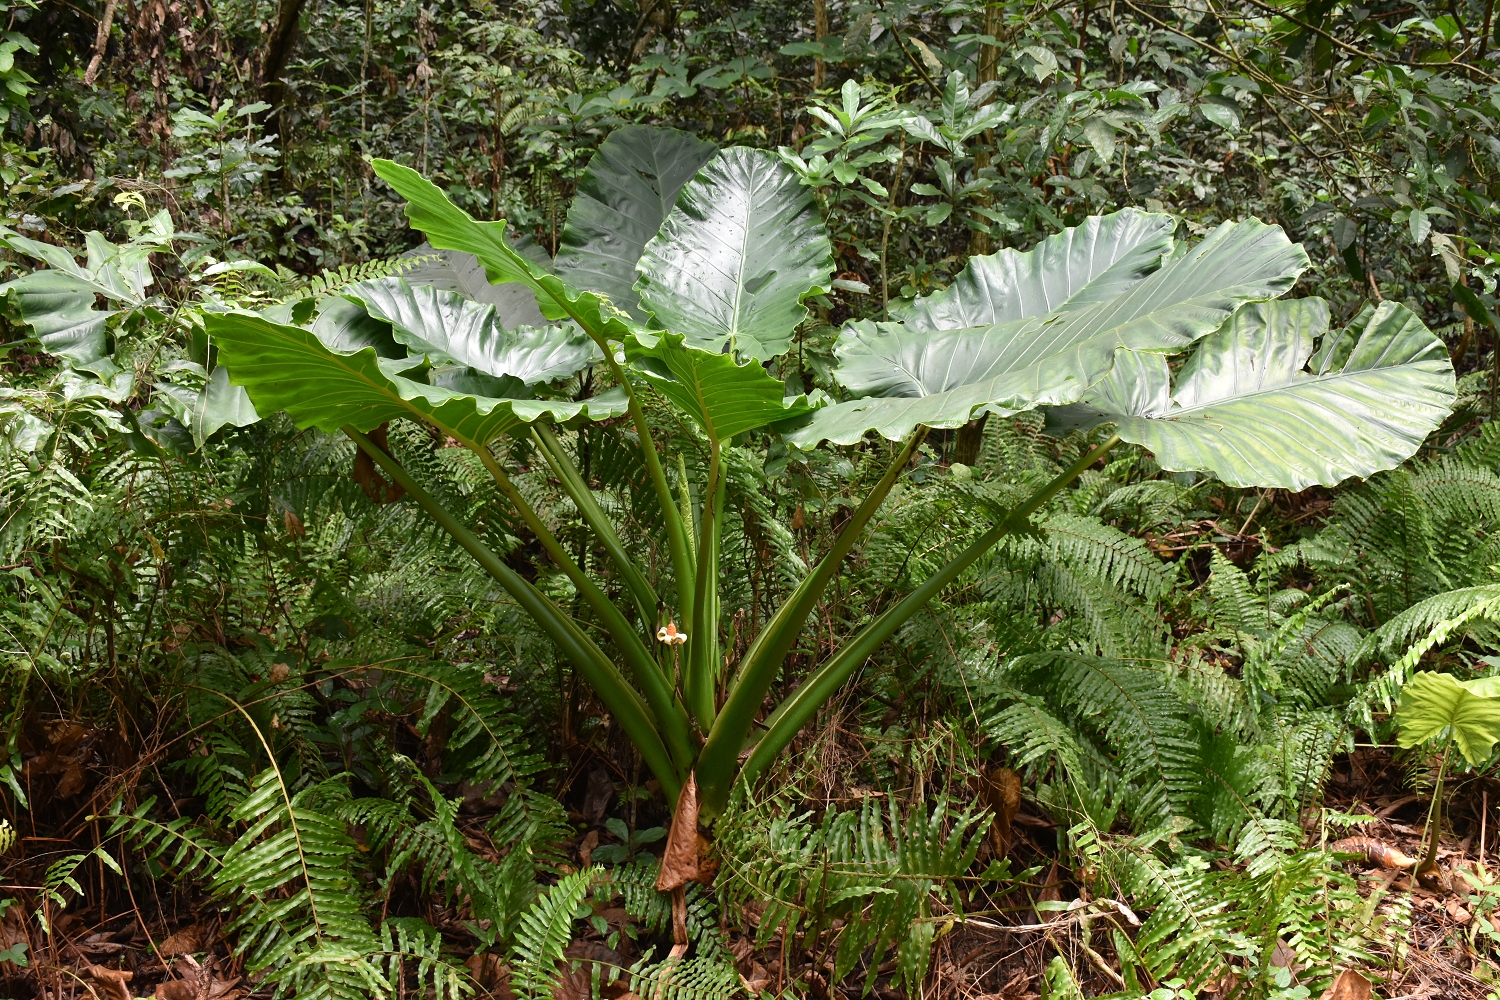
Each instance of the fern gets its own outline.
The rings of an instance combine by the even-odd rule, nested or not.
[[[681,959],[670,958],[655,964],[650,963],[653,956],[649,953],[631,966],[628,972],[628,988],[633,995],[661,1000],[727,1000],[742,993],[739,976],[733,965],[721,960],[697,957]]]
[[[869,955],[868,986],[886,955],[894,950],[899,980],[915,990],[926,976],[934,930],[928,898],[938,884],[966,873],[979,847],[979,837],[971,835],[980,816],[971,812],[952,813],[945,798],[938,798],[930,811],[915,808],[904,818],[874,798],[867,798],[860,810],[827,809],[817,826],[806,816],[779,816],[790,804],[774,799],[721,819],[717,834],[725,868],[720,891],[730,900],[760,899],[766,903],[757,933],[763,943],[778,929],[785,936],[822,934],[837,917],[845,922],[837,934],[833,976],[836,981],[848,975],[863,956]]]
[[[225,853],[210,885],[215,894],[237,906],[240,913],[226,928],[238,936],[238,950],[244,955],[249,972],[270,972],[270,979],[302,995],[305,988],[318,995],[337,995],[342,979],[320,980],[308,971],[312,956],[330,947],[337,956],[373,953],[379,948],[363,904],[363,894],[350,869],[357,846],[345,831],[343,822],[307,806],[315,787],[290,796],[274,767],[254,777],[250,795],[231,812],[231,819],[248,824],[246,830]],[[333,964],[344,965],[345,958],[337,957]]]
[[[397,276],[435,258],[428,256],[402,256],[364,261],[325,270],[299,284],[293,293],[284,297],[283,301],[328,295],[333,294],[353,284]]]
[[[565,876],[520,917],[512,950],[512,988],[524,998],[540,998],[547,994],[558,980],[564,950],[571,940],[573,923],[581,915],[580,911],[594,881],[600,877],[602,870],[598,865]]]

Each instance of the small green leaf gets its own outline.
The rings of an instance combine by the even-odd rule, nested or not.
[[[228,370],[220,365],[214,369],[207,384],[194,402],[189,423],[193,435],[195,447],[200,448],[211,435],[226,425],[242,427],[256,423],[261,419],[244,387],[230,383]]]
[[[1428,214],[1420,209],[1412,209],[1407,217],[1407,225],[1413,243],[1419,245],[1425,241],[1432,228],[1431,220]]]

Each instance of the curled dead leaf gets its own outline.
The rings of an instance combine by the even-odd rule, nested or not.
[[[157,950],[163,955],[173,957],[194,952],[200,949],[203,939],[204,928],[200,925],[194,924],[176,931],[170,935],[157,946]]]
[[[127,984],[133,977],[133,972],[114,969],[98,965],[90,965],[87,969],[87,975],[93,982],[96,990],[102,1000],[132,1000],[132,994]]]
[[[580,844],[578,852],[581,866],[587,867],[591,864],[592,852],[598,846],[600,838],[598,830],[590,830]]]
[[[981,771],[981,791],[985,804],[992,810],[993,817],[989,833],[993,850],[997,857],[1004,857],[1009,850],[1013,822],[1019,809],[1021,798],[1021,784],[1019,776],[1009,768],[987,765]]]
[[[1355,970],[1347,969],[1341,972],[1327,991],[1322,994],[1320,1000],[1372,1000],[1372,986],[1368,979]]]
[[[659,891],[668,892],[682,887],[700,876],[700,839],[697,828],[699,808],[697,787],[694,775],[690,773],[679,795],[655,887]]]
[[[356,452],[352,476],[369,498],[377,504],[389,504],[399,500],[405,493],[405,489],[396,483],[387,481],[368,454],[361,448]],[[383,451],[389,452],[388,437],[388,424],[383,424],[370,431],[367,435],[370,441]]]

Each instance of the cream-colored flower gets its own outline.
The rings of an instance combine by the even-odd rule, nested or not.
[[[681,645],[686,642],[687,636],[685,632],[679,632],[676,627],[674,622],[669,622],[667,625],[659,629],[657,635],[658,640],[668,645]]]

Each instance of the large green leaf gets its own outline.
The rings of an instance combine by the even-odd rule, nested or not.
[[[1242,303],[1270,298],[1289,289],[1309,261],[1301,246],[1290,242],[1280,228],[1249,220],[1221,225],[1200,244],[1113,298],[1075,309],[993,325],[957,330],[927,331],[896,323],[861,322],[848,325],[837,341],[835,377],[856,399],[819,410],[808,424],[787,438],[805,448],[824,439],[850,445],[871,429],[892,440],[902,439],[918,425],[952,429],[985,412],[1008,415],[1038,406],[1072,403],[1110,372],[1117,347],[1148,351],[1177,351],[1217,329]]]
[[[533,290],[518,284],[491,284],[484,267],[473,254],[450,250],[438,250],[425,242],[402,256],[424,259],[401,273],[413,285],[427,285],[459,293],[478,302],[495,306],[498,320],[508,328],[542,325],[547,322],[539,310]],[[517,252],[531,259],[545,270],[551,269],[542,248],[533,244],[528,248],[518,238],[512,245]]]
[[[1398,303],[1384,302],[1365,321],[1329,336],[1327,304],[1319,298],[1249,304],[1199,345],[1180,371],[1175,390],[1169,393],[1166,361],[1159,356],[1122,353],[1114,371],[1077,406],[1066,408],[1058,417],[1115,422],[1122,439],[1150,448],[1163,469],[1208,471],[1234,486],[1272,486],[1296,491],[1394,467],[1411,456],[1448,413],[1455,397],[1454,375],[1446,347],[1413,313]],[[1324,343],[1314,355],[1314,342],[1320,336]]]
[[[1414,674],[1404,687],[1396,716],[1399,746],[1408,748],[1449,733],[1470,765],[1478,765],[1488,759],[1500,737],[1500,699],[1494,697],[1493,677],[1461,682],[1447,674],[1421,671]]]
[[[620,340],[630,335],[633,323],[597,293],[579,291],[517,251],[505,237],[505,221],[478,222],[450,201],[445,193],[414,170],[389,160],[375,159],[372,164],[374,171],[407,201],[406,213],[412,227],[424,232],[433,247],[473,254],[484,267],[488,278],[493,283],[517,282],[533,291],[543,316],[550,320],[572,319],[592,335]]]
[[[606,295],[614,305],[642,321],[647,317],[634,286],[637,279],[636,265],[645,246],[656,234],[672,209],[682,188],[716,153],[714,144],[675,129],[631,124],[614,130],[595,153],[578,184],[555,259],[556,273],[571,285]]]
[[[948,330],[991,325],[1079,308],[1114,298],[1160,267],[1163,255],[1171,252],[1177,221],[1173,216],[1126,209],[1103,217],[1091,217],[1082,224],[1049,237],[1027,252],[1005,249],[995,254],[972,258],[947,289],[911,302],[891,305],[890,315],[913,329]]]
[[[36,271],[0,286],[0,298],[8,298],[44,349],[79,366],[90,365],[106,355],[106,321],[117,312],[93,308],[96,294],[128,309],[143,305],[153,278],[149,264],[149,254],[167,245],[175,234],[169,213],[164,210],[148,220],[140,235],[124,245],[113,244],[96,231],[85,234],[86,266],[78,264],[70,250],[24,237],[0,226],[0,242],[16,252],[44,261],[50,269]]]
[[[205,325],[219,348],[219,358],[234,383],[244,386],[260,414],[285,410],[299,427],[313,426],[331,433],[349,424],[362,432],[399,417],[427,420],[459,440],[482,444],[520,425],[544,418],[560,422],[580,418],[595,420],[617,416],[625,410],[624,393],[614,392],[580,402],[488,397],[423,383],[402,376],[410,361],[380,357],[371,346],[347,355],[332,351],[309,329],[270,322],[260,316],[233,313],[205,317]]]
[[[662,327],[685,336],[689,345],[718,352],[727,344],[740,354],[763,362],[785,351],[795,328],[808,314],[802,299],[827,290],[833,267],[831,246],[810,190],[771,152],[733,146],[720,152],[683,190],[660,232],[647,244],[638,264],[640,301]]]
[[[97,287],[88,279],[58,270],[42,270],[26,275],[0,286],[0,295],[9,298],[44,350],[78,364],[87,364],[104,356],[106,352],[106,323],[116,312],[94,309]]]
[[[346,296],[361,303],[372,317],[390,324],[394,339],[414,354],[422,354],[435,364],[449,362],[464,365],[496,377],[513,377],[527,386],[572,375],[602,357],[597,345],[579,330],[554,326],[507,331],[499,324],[494,306],[478,304],[455,292],[428,286],[413,286],[399,276],[356,284],[346,291]]]
[[[223,365],[218,365],[213,371],[206,386],[193,402],[190,425],[196,447],[201,448],[207,439],[224,426],[244,427],[256,423],[261,419],[243,386],[232,384]]]
[[[684,336],[668,332],[650,344],[632,340],[627,345],[627,356],[637,374],[697,421],[707,435],[715,440],[725,440],[752,429],[805,416],[810,408],[802,397],[784,398],[784,384],[771,376],[757,363],[738,364],[732,354],[707,351],[686,345]]]

